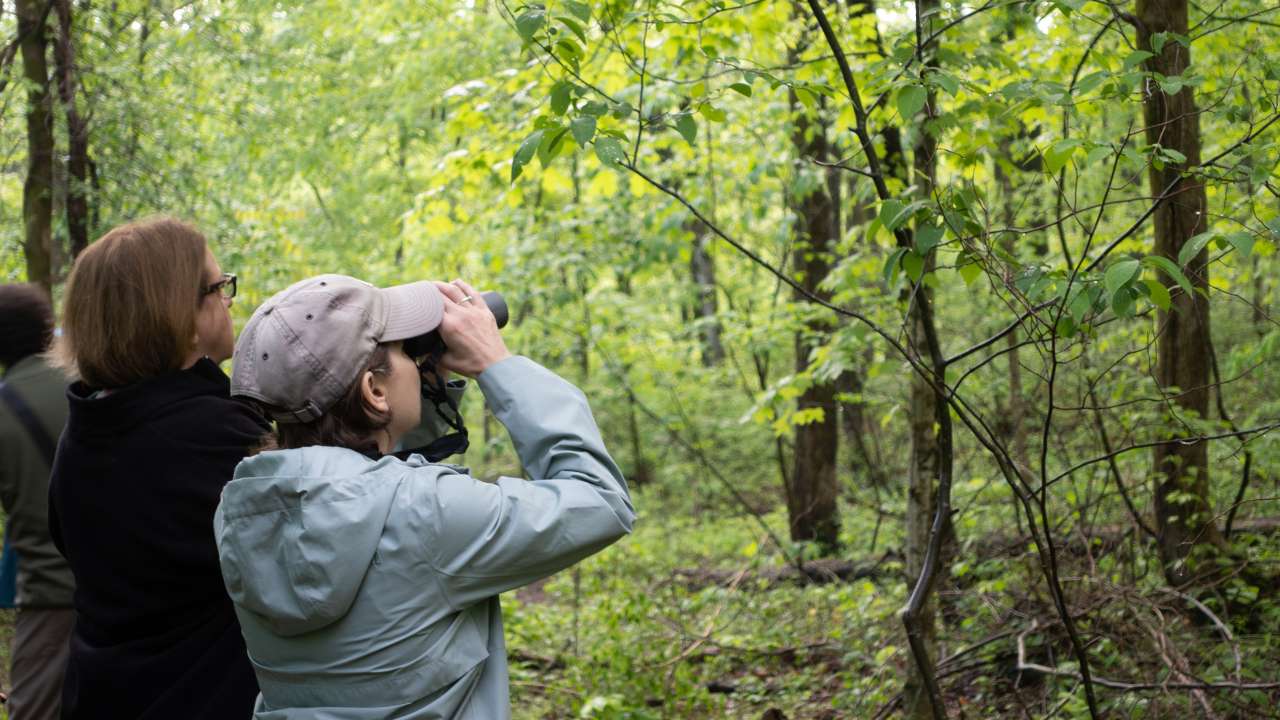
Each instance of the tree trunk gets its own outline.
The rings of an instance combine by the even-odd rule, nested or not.
[[[997,425],[1003,430],[1002,435],[1010,450],[1010,454],[1021,470],[1029,472],[1031,467],[1028,451],[1026,420],[1027,403],[1023,393],[1019,347],[1020,335],[1016,329],[1007,335],[1006,346],[1008,397],[1004,416]],[[1005,227],[1013,227],[1016,221],[1015,210],[1017,206],[1016,190],[1013,180],[1003,163],[1007,161],[1011,168],[1015,167],[1012,137],[1004,136],[999,143],[999,151],[995,162],[993,175],[1002,193],[1002,221]],[[1002,246],[1007,254],[1013,255],[1017,252],[1011,234],[1002,239]]]
[[[1199,118],[1191,86],[1182,87],[1176,94],[1167,94],[1153,81],[1146,81],[1144,103],[1147,142],[1186,155],[1185,163],[1165,162],[1161,168],[1149,167],[1149,181],[1154,196],[1171,190],[1154,214],[1155,252],[1174,261],[1189,238],[1205,230],[1206,194],[1202,179],[1194,173],[1183,176],[1185,168],[1196,168],[1200,162]],[[1153,467],[1157,526],[1160,555],[1168,583],[1179,586],[1197,578],[1191,553],[1196,546],[1225,547],[1225,543],[1214,522],[1209,499],[1208,443],[1172,444],[1155,447]],[[1178,392],[1171,400],[1179,411],[1191,417],[1206,418],[1209,407],[1210,363],[1210,316],[1207,295],[1208,282],[1207,251],[1202,250],[1185,269],[1197,293],[1175,293],[1171,310],[1158,312],[1157,381],[1166,392]],[[1190,49],[1172,38],[1173,33],[1185,36],[1188,31],[1188,0],[1136,0],[1139,48],[1156,54],[1145,62],[1146,69],[1168,77],[1180,77],[1190,64]],[[1166,40],[1158,53],[1153,46],[1154,35],[1163,33]]]
[[[88,126],[78,110],[76,97],[77,85],[76,57],[72,31],[72,9],[70,0],[56,0],[55,5],[58,17],[59,35],[53,52],[58,73],[58,86],[67,121],[68,147],[67,166],[68,178],[65,214],[72,258],[76,258],[89,243],[89,220],[88,197],[89,188]]]
[[[17,0],[18,32],[20,36],[25,78],[28,84],[27,131],[28,147],[27,170],[23,196],[24,248],[28,281],[41,284],[48,290],[52,287],[51,239],[53,162],[54,144],[46,51],[46,3],[39,0]]]
[[[796,427],[794,465],[788,497],[791,539],[799,541],[814,540],[827,553],[834,553],[839,545],[838,485],[837,480],[838,422],[835,384],[815,382],[805,389],[798,401],[798,410],[821,409],[821,417]],[[794,266],[798,280],[806,291],[828,300],[831,295],[818,287],[831,270],[832,250],[838,239],[840,183],[835,171],[824,168],[816,169],[813,160],[831,160],[832,155],[824,124],[817,113],[811,115],[792,90],[789,100],[795,121],[792,138],[797,155],[796,173],[820,172],[822,181],[804,194],[791,199],[795,220]],[[811,354],[831,329],[823,320],[809,320],[795,338],[795,363],[797,374],[809,371]]]
[[[918,374],[912,373],[910,387],[910,454],[904,552],[908,586],[910,590],[924,570],[930,534],[937,508],[938,485],[943,460],[939,434],[941,429],[937,419],[941,404],[933,387]],[[925,126],[936,114],[936,92],[929,90],[924,112],[915,119],[919,124],[914,131],[915,142],[912,149],[913,183],[917,198],[932,200],[936,181],[937,140]],[[936,336],[936,328],[931,328],[933,299],[932,288],[920,281],[907,298],[911,346],[927,365],[934,364],[930,352],[930,335]],[[903,694],[906,717],[923,720],[935,717],[931,699],[917,663],[910,663]],[[927,595],[918,615],[920,637],[933,665],[937,659],[937,594],[931,590]],[[932,19],[938,8],[938,0],[918,0],[916,7],[923,36],[932,32]],[[936,67],[936,43],[924,48],[924,65]],[[924,273],[932,272],[936,263],[936,252],[925,257]],[[937,576],[945,579],[947,563],[943,561]],[[945,528],[950,535],[949,520]]]
[[[711,367],[719,365],[724,360],[724,350],[721,338],[722,330],[718,317],[717,288],[714,261],[708,250],[709,243],[708,230],[705,224],[695,218],[690,224],[695,237],[691,252],[690,264],[692,277],[697,293],[694,313],[699,327],[699,334],[702,339],[702,361],[704,366]]]
[[[846,446],[850,448],[847,461],[854,487],[870,486],[878,491],[888,486],[886,471],[881,461],[875,424],[867,419],[867,404],[863,396],[865,381],[866,367],[874,361],[874,350],[868,343],[857,361],[850,363],[849,369],[842,373],[836,381],[840,397],[841,425]],[[858,176],[847,174],[846,195],[852,202],[847,213],[843,232],[850,228],[860,228],[874,219],[876,211],[873,200],[857,200]],[[875,8],[865,5],[853,9],[865,13],[873,12]],[[868,246],[867,251],[875,252],[874,246]]]

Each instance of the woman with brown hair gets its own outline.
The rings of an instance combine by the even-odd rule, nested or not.
[[[223,485],[231,479],[234,468],[269,427],[255,410],[229,397],[229,380],[217,365],[233,354],[233,333],[228,309],[236,289],[235,276],[223,273],[199,230],[169,217],[134,222],[115,228],[79,255],[67,285],[59,359],[80,379],[68,389],[69,419],[58,448],[50,489],[50,530],[58,548],[68,560],[76,579],[76,619],[63,695],[64,718],[248,718],[258,690],[239,626],[221,577],[211,526]]]

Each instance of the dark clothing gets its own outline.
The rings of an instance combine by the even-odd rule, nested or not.
[[[0,402],[0,503],[4,507],[7,536],[17,556],[15,631],[10,652],[12,688],[9,701],[9,716],[15,720],[58,720],[71,630],[74,620],[72,606],[74,586],[72,571],[50,538],[47,514],[50,479],[50,446],[42,447],[13,406]],[[4,376],[6,391],[15,394],[20,408],[25,408],[27,419],[38,424],[43,441],[51,445],[62,432],[67,416],[66,377],[39,356],[30,356],[15,363]]]
[[[57,452],[50,493],[50,530],[75,573],[77,622],[72,641],[64,694],[64,718],[227,719],[251,717],[258,688],[234,611],[223,583],[212,528],[213,513],[236,465],[270,428],[252,408],[229,398],[229,380],[213,362],[204,358],[189,369],[154,378],[102,395],[78,382],[69,388],[70,416]]]
[[[59,609],[48,608],[40,609],[19,608],[16,614],[11,674],[12,686],[8,704],[9,717],[13,720],[59,720],[63,688],[64,673],[69,656],[69,640],[75,621],[75,612],[69,608]]]
[[[19,418],[7,404],[0,402],[0,504],[4,509],[9,541],[18,555],[16,605],[23,608],[68,608],[72,605],[73,581],[71,570],[49,537],[47,515],[50,469],[48,460]],[[4,376],[4,383],[20,397],[50,438],[56,440],[61,433],[67,417],[66,378],[60,371],[52,367],[40,356],[30,356],[15,363]]]

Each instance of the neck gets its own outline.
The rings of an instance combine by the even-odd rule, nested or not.
[[[380,453],[384,455],[391,453],[399,439],[392,437],[390,430],[384,428],[377,436],[377,445]]]

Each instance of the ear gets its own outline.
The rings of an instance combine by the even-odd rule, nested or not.
[[[380,413],[386,413],[390,410],[389,397],[389,390],[386,376],[367,371],[360,378],[362,397],[366,405]]]

